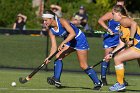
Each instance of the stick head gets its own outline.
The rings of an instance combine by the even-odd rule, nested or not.
[[[20,77],[19,80],[20,83],[23,84],[29,81],[25,78]]]

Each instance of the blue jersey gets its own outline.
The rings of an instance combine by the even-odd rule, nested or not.
[[[71,23],[70,24],[71,28],[72,27],[76,34],[75,38],[68,42],[67,42],[66,46],[67,45],[74,48],[74,49],[79,50],[85,50],[89,49],[89,46],[86,38],[83,32],[74,25]],[[63,37],[64,39],[67,38],[68,34],[69,34],[66,30],[62,25],[60,22],[59,18],[57,17],[55,17],[55,19],[57,23],[58,29],[56,30],[52,27],[51,26],[50,31],[56,36]]]
[[[119,34],[117,35],[111,35],[107,33],[106,33],[102,36],[104,37],[103,46],[105,48],[109,48],[117,46],[119,43]],[[108,25],[109,29],[113,31],[115,33],[119,33],[120,23],[115,21],[116,20],[111,19],[110,21],[109,19]]]
[[[59,18],[56,17],[56,20],[58,28],[55,32],[54,28],[51,27],[50,29],[53,34],[60,37],[65,37],[63,38],[67,37],[68,33],[64,27],[63,28],[60,22]],[[80,33],[81,33],[79,29],[71,23],[70,24],[71,26],[74,30],[76,34],[77,37],[79,32]]]

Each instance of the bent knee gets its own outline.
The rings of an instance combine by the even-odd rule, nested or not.
[[[117,56],[115,56],[114,59],[115,62],[122,60]]]
[[[116,65],[121,64],[123,61],[124,60],[119,57],[117,55],[115,58],[114,56],[114,61]]]
[[[86,68],[87,70],[88,66],[84,64],[80,64],[81,69],[85,70]]]

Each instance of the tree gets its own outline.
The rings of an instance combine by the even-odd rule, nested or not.
[[[1,13],[0,18],[0,26],[3,27],[11,27],[11,26],[15,21],[16,17],[18,13],[21,13],[27,16],[28,17],[27,22],[33,21],[34,18],[36,18],[35,11],[36,10],[32,8],[32,0],[0,0],[0,4],[1,8],[0,9]]]
[[[140,13],[140,0],[126,0],[126,6],[128,10],[129,11],[134,13],[135,11],[139,11]]]

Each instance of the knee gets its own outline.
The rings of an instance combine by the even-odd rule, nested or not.
[[[118,56],[115,56],[114,59],[115,64],[119,64],[122,63],[121,57],[120,59]]]
[[[81,69],[83,69],[84,70],[88,68],[89,67],[85,64],[80,64]]]
[[[119,61],[119,57],[115,56],[114,59],[115,62]]]

